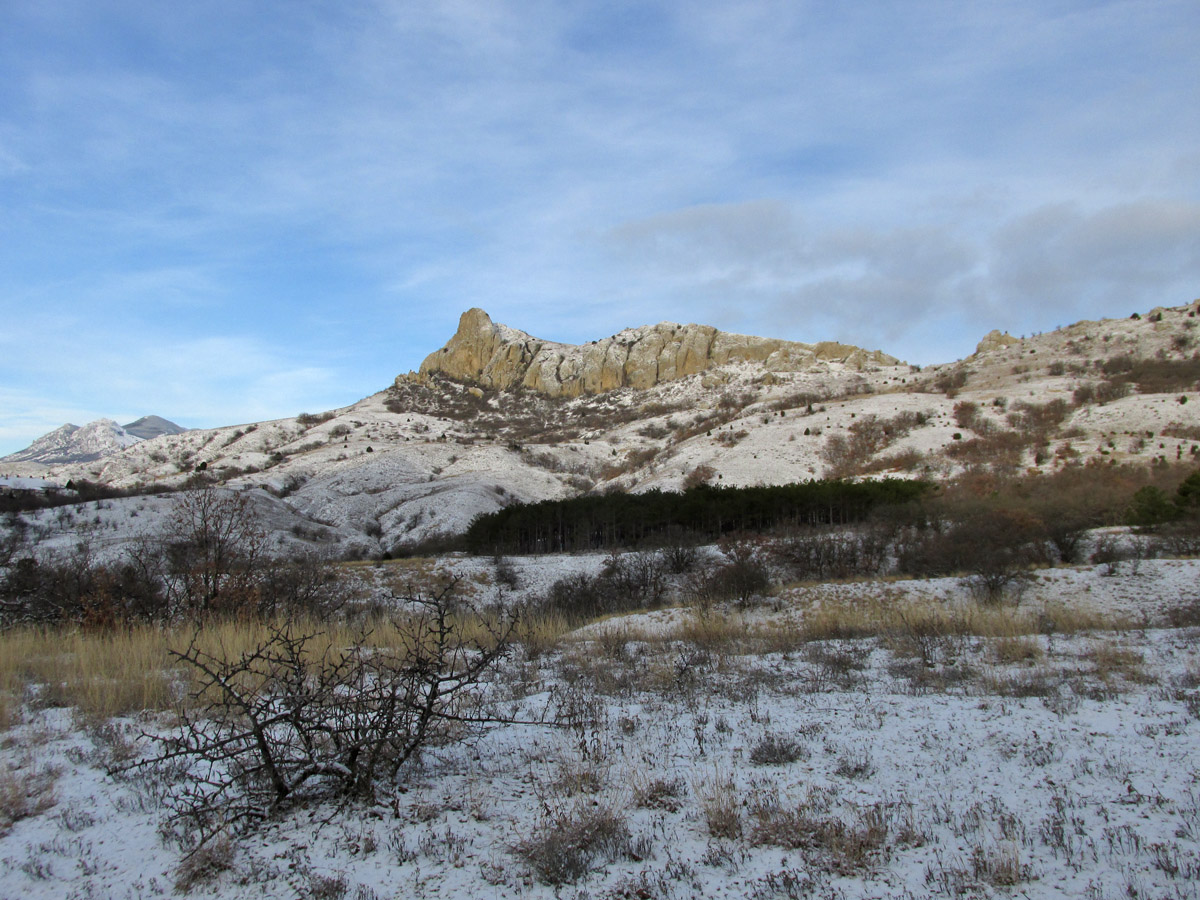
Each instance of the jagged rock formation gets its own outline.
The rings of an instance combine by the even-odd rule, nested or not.
[[[667,323],[625,330],[611,337],[580,346],[545,341],[493,321],[484,310],[476,308],[463,313],[456,333],[443,348],[428,356],[421,365],[418,378],[437,372],[490,389],[505,390],[519,387],[551,396],[575,397],[626,387],[645,390],[659,383],[697,374],[731,363],[746,362],[759,363],[768,371],[803,371],[823,362],[836,362],[860,369],[868,365],[892,366],[900,361],[886,354],[834,342],[810,344],[722,332],[710,326]]]

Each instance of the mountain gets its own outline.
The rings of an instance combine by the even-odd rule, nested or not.
[[[271,530],[282,540],[372,554],[465,529],[473,517],[518,501],[554,500],[589,492],[673,490],[702,481],[726,485],[780,484],[829,477],[904,477],[943,480],[968,472],[1047,472],[1074,466],[1200,464],[1200,301],[1117,319],[1080,322],[1048,333],[1020,337],[991,331],[966,359],[926,367],[910,366],[885,353],[832,343],[809,344],[728,334],[706,326],[663,324],[635,328],[580,346],[545,341],[494,321],[482,310],[468,310],[445,345],[385,389],[346,408],[270,421],[164,435],[104,456],[91,446],[84,462],[54,463],[44,475],[63,484],[72,477],[129,489],[179,486],[198,478],[252,493],[271,508]],[[62,435],[47,458],[72,459]]]
[[[142,417],[122,427],[111,419],[101,418],[81,427],[68,423],[37,439],[29,447],[0,459],[4,463],[31,463],[45,465],[59,465],[88,463],[121,451],[142,441],[165,435],[177,435],[187,430],[159,416],[152,415]]]
[[[90,462],[119,451],[140,442],[143,438],[131,433],[111,419],[101,418],[81,427],[68,423],[37,439],[28,448],[1,458],[6,463],[28,462],[52,465]]]
[[[148,440],[165,434],[170,435],[179,434],[187,430],[181,426],[156,415],[142,416],[133,422],[122,426],[128,433],[144,440]]]

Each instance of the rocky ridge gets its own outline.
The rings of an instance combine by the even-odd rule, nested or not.
[[[784,342],[748,338],[761,362],[722,352],[715,328],[703,354],[708,368],[681,375],[679,360],[689,326],[649,326],[578,348],[539,341],[471,310],[457,333],[423,373],[403,376],[387,389],[344,408],[264,422],[164,435],[85,463],[6,466],[6,474],[43,477],[60,485],[80,479],[133,490],[208,482],[233,490],[251,490],[271,516],[271,532],[282,544],[324,552],[375,554],[464,530],[473,517],[518,501],[541,501],[596,491],[677,490],[700,477],[722,485],[778,484],[827,477],[915,477],[941,480],[967,471],[1048,472],[1070,466],[1200,464],[1200,301],[1117,319],[1080,322],[1035,336],[987,335],[967,358],[925,367],[846,362],[809,356],[800,370],[769,369],[767,363]],[[589,394],[581,381],[567,383],[579,396],[539,392],[529,364],[505,369],[504,360],[571,355],[623,340],[625,355],[608,372],[627,384]],[[57,535],[65,549],[85,535],[97,552],[116,552],[134,528],[149,524],[143,498],[128,498],[99,513],[108,518],[86,535],[46,515],[26,523]],[[629,384],[630,344],[641,343],[655,362],[655,383],[644,389]],[[676,378],[660,362],[674,352]],[[679,335],[679,348],[667,352],[667,334]],[[663,338],[663,351],[651,352],[654,333]]]
[[[29,463],[45,465],[57,465],[89,463],[117,453],[143,441],[164,435],[177,435],[187,430],[157,415],[143,417],[123,426],[108,418],[97,419],[81,427],[67,423],[35,440],[28,448],[0,458],[0,462],[8,464]]]
[[[583,345],[570,345],[542,340],[494,321],[483,309],[474,308],[462,314],[457,331],[445,346],[424,359],[416,378],[426,378],[435,372],[491,390],[525,389],[552,397],[576,397],[628,387],[640,390],[735,363],[755,363],[768,372],[796,372],[817,369],[824,363],[836,362],[859,370],[869,365],[894,366],[901,362],[887,354],[835,342],[810,344],[724,332],[707,325],[663,323],[624,330],[615,335]]]
[[[26,449],[2,458],[5,463],[32,462],[50,465],[90,462],[115,453],[141,441],[141,437],[131,433],[111,419],[102,418],[89,423],[82,427],[67,423],[36,440]]]

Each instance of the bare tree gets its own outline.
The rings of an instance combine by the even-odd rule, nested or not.
[[[231,611],[253,600],[255,589],[262,572],[258,564],[265,553],[266,535],[259,527],[247,494],[206,486],[180,494],[163,538],[166,567],[164,575],[168,598],[176,613],[192,616]]]

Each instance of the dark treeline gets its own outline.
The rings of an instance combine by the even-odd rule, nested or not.
[[[476,519],[465,534],[465,547],[473,553],[545,553],[653,545],[681,532],[701,541],[713,541],[735,532],[759,532],[796,525],[840,525],[863,521],[875,508],[906,504],[921,499],[931,488],[929,483],[899,479],[886,480],[855,482],[832,480],[783,485],[733,488],[702,485],[682,493],[655,491],[639,494],[617,493],[527,504],[516,504]]]
[[[170,493],[177,489],[163,485],[144,485],[128,488],[119,488],[80,479],[68,482],[64,489],[50,488],[43,490],[15,489],[0,489],[0,513],[17,513],[68,506],[91,501]]]

